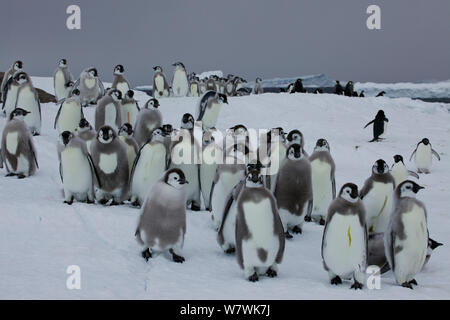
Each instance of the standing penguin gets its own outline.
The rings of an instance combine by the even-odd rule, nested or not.
[[[365,278],[365,274],[367,257],[367,232],[364,207],[358,196],[358,189],[356,185],[352,183],[347,183],[341,189],[338,197],[330,204],[322,240],[322,255],[324,268],[328,273],[331,284],[337,285],[342,283],[342,278],[347,278],[352,277],[354,282],[350,288],[357,289],[362,289]]]
[[[37,161],[36,152],[31,134],[24,120],[29,111],[17,107],[9,116],[9,120],[4,127],[2,135],[1,148],[1,156],[6,167],[8,174],[5,176],[16,176],[20,179],[33,175],[39,167]]]
[[[293,144],[298,144],[302,146],[302,153],[307,157],[309,157],[308,153],[304,150],[305,142],[304,136],[303,136],[302,132],[296,129],[292,129],[288,134],[286,138],[286,142],[287,146],[288,147]]]
[[[184,172],[186,178],[189,182],[189,186],[186,187],[186,195],[187,205],[191,204],[191,210],[199,212],[201,203],[200,199],[201,195],[200,188],[199,169],[198,158],[199,160],[200,146],[194,136],[194,119],[191,114],[185,113],[182,118],[181,129],[181,136],[176,138],[171,150],[171,163],[170,168],[178,168]]]
[[[214,91],[208,91],[201,97],[197,106],[196,115],[197,118],[196,121],[201,121],[204,130],[212,128],[215,128],[220,111],[223,103],[229,104],[228,103],[226,95],[218,93]]]
[[[180,62],[177,62],[172,65],[175,67],[172,83],[172,87],[173,95],[176,97],[182,97],[187,96],[189,89],[189,82],[187,76],[187,75],[184,64]]]
[[[121,117],[121,112],[120,107],[122,95],[120,91],[116,89],[110,89],[108,93],[99,100],[95,112],[95,128],[97,131],[102,127],[106,125],[110,126],[117,132],[121,126],[122,122]]]
[[[60,175],[64,190],[64,203],[71,205],[74,199],[84,202],[94,203],[94,181],[97,181],[98,186],[98,178],[92,159],[87,150],[86,143],[81,139],[68,130],[61,133],[61,142],[58,146],[58,156],[60,164]]]
[[[303,86],[302,79],[300,78],[296,80],[292,88],[293,89],[288,92],[292,93],[306,93],[306,91]]]
[[[129,123],[135,126],[137,115],[140,109],[137,102],[134,98],[134,91],[132,90],[128,90],[122,97],[120,108],[121,114],[121,119],[122,125],[126,123]]]
[[[359,95],[359,97],[365,97],[364,92],[364,90],[362,90]]]
[[[372,168],[372,174],[365,182],[363,187],[360,192],[360,197],[366,209],[366,220],[369,233],[385,232],[387,227],[392,209],[394,186],[395,188],[395,182],[393,176],[390,174],[388,166],[384,160],[380,159],[375,162]]]
[[[152,136],[152,132],[157,128],[162,126],[162,115],[158,108],[160,105],[157,99],[152,98],[148,100],[144,106],[139,112],[136,118],[136,123],[134,129],[134,136],[137,142],[140,147],[146,143]]]
[[[272,128],[266,135],[266,142],[262,135],[260,138],[260,144],[258,152],[258,156],[263,160],[263,164],[270,168],[269,172],[265,177],[265,185],[270,191],[274,192],[276,187],[278,169],[282,166],[285,159],[287,155],[286,151],[287,151],[285,134],[284,130],[280,127],[276,128]],[[302,145],[300,145],[301,151],[304,156]]]
[[[431,144],[428,138],[424,138],[418,143],[416,148],[411,155],[410,162],[415,155],[415,162],[417,169],[418,173],[422,173],[429,174],[432,162],[432,154],[440,161],[440,157],[438,153],[433,149]]]
[[[113,82],[111,86],[111,88],[116,89],[120,91],[122,95],[122,98],[131,88],[129,82],[127,81],[123,75],[124,73],[124,69],[123,65],[120,64],[115,66],[113,73]]]
[[[200,95],[200,87],[199,83],[200,81],[198,77],[196,76],[194,76],[191,80],[190,78],[189,96],[192,97],[199,97]]]
[[[344,90],[341,85],[339,80],[336,80],[335,83],[334,89],[334,93],[338,95],[343,95]]]
[[[167,168],[167,156],[169,151],[164,144],[164,136],[161,128],[156,128],[152,134],[152,139],[143,146],[139,151],[134,161],[130,178],[131,198],[133,206],[142,206],[149,191],[152,187],[163,175]]]
[[[305,220],[305,216],[311,216],[313,201],[313,195],[311,175],[311,165],[308,159],[302,154],[301,145],[295,144],[289,147],[286,152],[286,159],[281,165],[279,170],[274,194],[277,201],[278,209],[285,233],[287,238],[293,238],[289,231],[290,228],[294,233],[302,233],[302,226]]]
[[[335,164],[330,152],[330,148],[328,142],[324,139],[319,139],[316,144],[314,151],[309,158],[311,164],[312,176],[313,202],[312,215],[312,219],[318,221],[320,225],[324,225],[326,220],[328,208],[332,200],[334,200],[336,196],[335,171]]]
[[[76,130],[77,136],[81,138],[82,140],[86,142],[88,152],[90,152],[90,148],[91,142],[95,139],[96,139],[97,134],[88,121],[84,118],[83,117],[80,121]]]
[[[366,124],[364,128],[365,128],[371,124],[373,124],[373,138],[370,142],[377,142],[383,139],[386,132],[387,124],[389,122],[388,117],[387,119],[383,110],[379,110],[374,120],[373,120]]]
[[[257,77],[255,81],[255,85],[253,91],[254,94],[262,94],[264,93],[262,85],[262,81],[261,78]]]
[[[213,75],[211,75],[205,82],[207,92],[208,91],[212,91],[217,92],[218,90],[216,85],[215,80]]]
[[[5,89],[7,88],[7,84],[8,82],[13,76],[16,72],[19,72],[23,70],[23,65],[22,61],[18,60],[16,60],[7,71],[8,72],[4,73],[0,88],[0,101],[4,102],[5,100]]]
[[[97,139],[92,142],[91,147],[91,153],[94,165],[99,177],[96,193],[96,198],[100,203],[104,205],[112,198],[111,205],[117,205],[123,202],[128,194],[128,188],[129,172],[126,147],[123,142],[118,139],[116,131],[111,126],[102,126],[97,133]]]
[[[145,247],[142,256],[147,260],[152,257],[153,251],[169,251],[174,262],[181,263],[186,261],[181,252],[183,247],[186,230],[186,196],[184,188],[188,182],[182,170],[178,169],[171,169],[166,171],[164,175],[153,187],[149,193],[144,205],[141,210],[141,214],[135,235],[139,243]]]
[[[353,83],[352,81],[348,81],[348,82],[345,87],[344,91],[344,95],[350,97],[354,96],[354,88]]]
[[[80,91],[80,100],[83,107],[87,106],[89,104],[96,104],[99,99],[105,94],[105,90],[103,84],[98,76],[97,68],[91,67],[82,71],[78,80],[74,83],[74,88],[78,88]]]
[[[54,89],[56,101],[59,103],[63,99],[67,98],[69,94],[72,90],[73,77],[69,70],[68,65],[66,59],[61,59],[58,64],[58,66],[54,73]]]
[[[211,198],[211,194],[212,188],[214,181],[215,176],[219,163],[221,163],[223,158],[223,153],[222,148],[215,142],[214,131],[208,130],[203,132],[202,151],[202,161],[199,170],[201,191],[203,198],[205,206],[205,210],[212,212]]]
[[[33,135],[39,135],[41,128],[41,110],[38,93],[34,87],[29,76],[25,72],[15,73],[14,82],[18,84],[17,95],[15,106],[23,109],[29,112],[25,117],[24,120],[32,134]]]
[[[71,97],[65,98],[62,102],[55,118],[54,127],[58,132],[60,134],[65,131],[75,132],[79,124],[81,119],[84,117],[80,101],[80,93],[78,89],[74,89],[72,93]]]
[[[391,173],[394,178],[395,183],[395,187],[396,186],[400,185],[403,181],[407,180],[408,176],[409,175],[419,179],[419,176],[415,172],[408,170],[407,169],[404,163],[403,158],[401,155],[394,155],[394,163],[391,168]]]
[[[155,71],[153,78],[153,87],[152,92],[153,98],[159,99],[160,98],[165,97],[169,97],[169,86],[163,71],[162,67],[158,66],[156,66],[152,69]]]
[[[424,204],[415,198],[416,194],[424,188],[412,181],[408,180],[400,184],[395,191],[395,207],[391,215],[388,227],[385,233],[385,246],[386,256],[393,272],[397,283],[402,286],[413,289],[412,285],[418,285],[414,278],[417,273],[420,272],[425,262],[427,254],[428,240],[427,213]]]
[[[258,281],[260,275],[266,275],[270,277],[277,277],[278,266],[282,261],[285,245],[283,226],[278,213],[276,201],[273,195],[268,189],[264,187],[262,176],[258,170],[251,170],[247,176],[245,184],[237,200],[237,207],[238,211],[236,221],[236,252],[238,263],[242,269],[244,269],[245,277],[252,282]]]
[[[128,123],[126,123],[122,125],[122,126],[119,130],[118,135],[120,140],[125,143],[127,152],[127,156],[129,168],[130,177],[131,179],[131,173],[134,161],[139,151],[139,148],[133,136],[133,132],[132,125]]]

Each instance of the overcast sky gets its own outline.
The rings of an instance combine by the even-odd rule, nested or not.
[[[46,76],[52,75],[59,58],[67,58],[72,72],[76,78],[84,67],[97,66],[103,81],[111,81],[113,66],[120,63],[125,66],[127,76],[133,85],[151,84],[154,65],[161,65],[171,80],[173,70],[172,63],[179,60],[184,63],[188,71],[223,70],[224,74],[232,73],[253,80],[258,76],[263,78],[286,77],[323,73],[334,79],[383,82],[434,80],[450,79],[450,0],[339,0],[220,0],[151,0],[84,0],[80,1],[54,0],[4,0],[0,10],[1,43],[0,48],[0,70],[5,70],[18,58],[24,61],[26,71],[33,75]],[[75,3],[81,7],[81,30],[67,30],[66,25],[66,7]],[[381,30],[368,30],[366,26],[366,9],[371,3],[381,6]]]

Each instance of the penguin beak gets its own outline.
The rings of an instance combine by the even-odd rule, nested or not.
[[[189,183],[186,179],[182,179],[181,181],[180,179],[180,184],[182,185],[186,184],[190,184]]]
[[[414,193],[416,193],[420,191],[422,189],[426,189],[422,186],[418,185],[414,185],[413,190]]]
[[[356,199],[358,197],[358,193],[356,189],[352,190],[352,191],[350,195],[353,199]]]

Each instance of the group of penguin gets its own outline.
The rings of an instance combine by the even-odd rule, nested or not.
[[[304,221],[314,221],[324,226],[322,245],[323,264],[332,284],[341,284],[342,280],[353,278],[352,288],[362,289],[366,266],[376,264],[384,272],[392,268],[397,284],[410,288],[417,283],[414,278],[429,258],[431,251],[441,244],[429,238],[425,205],[414,197],[422,187],[406,177],[414,173],[407,170],[400,155],[394,157],[395,162],[391,170],[383,159],[377,160],[372,168],[372,173],[361,190],[353,183],[345,183],[336,195],[335,166],[327,139],[319,139],[311,155],[304,151],[304,136],[297,128],[286,134],[279,126],[261,134],[257,143],[251,142],[245,125],[237,125],[229,129],[224,137],[215,129],[222,105],[228,103],[227,94],[210,85],[202,95],[197,86],[199,98],[195,116],[187,113],[182,116],[179,130],[163,122],[158,98],[172,95],[189,95],[177,70],[185,70],[181,63],[176,64],[172,87],[168,88],[160,67],[155,67],[153,97],[140,109],[120,64],[114,67],[112,87],[105,90],[95,68],[84,69],[75,83],[67,68],[67,61],[61,58],[54,76],[54,88],[59,107],[54,126],[59,133],[58,156],[65,203],[72,204],[74,200],[92,203],[119,205],[127,201],[141,210],[135,237],[143,247],[142,256],[148,261],[156,251],[169,251],[175,262],[184,262],[182,251],[186,229],[186,208],[197,212],[203,207],[210,212],[218,243],[226,254],[234,254],[248,281],[257,281],[261,275],[275,277],[284,254],[285,240],[302,233]],[[9,117],[2,134],[0,164],[5,164],[8,176],[23,178],[34,174],[39,166],[32,136],[40,133],[41,115],[39,100],[29,77],[22,69],[23,63],[17,60],[6,74],[1,87],[4,113]],[[433,156],[440,157],[425,137],[412,153],[419,173],[429,174]],[[381,110],[369,124],[374,124],[374,141],[381,140],[388,120]],[[91,104],[96,104],[94,127],[83,117],[83,108]],[[266,170],[276,159],[280,165],[277,171]],[[195,128],[202,132],[201,143],[194,136]],[[257,150],[258,159],[250,159],[251,150]],[[199,157],[205,160],[199,164],[194,160]],[[199,79],[192,75],[191,84]],[[178,161],[187,155],[188,161]]]

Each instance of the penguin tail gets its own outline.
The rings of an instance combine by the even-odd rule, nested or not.
[[[141,237],[141,235],[139,227],[136,230],[135,235],[138,242],[139,243],[142,245],[144,245],[145,244]]]

